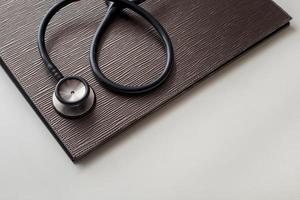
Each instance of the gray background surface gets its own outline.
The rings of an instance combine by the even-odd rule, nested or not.
[[[300,63],[299,59],[300,47],[300,2],[296,0],[276,0],[294,19],[291,26],[259,45],[213,76],[154,114],[95,152],[79,164],[74,165],[65,154],[2,69],[0,75],[0,89],[2,96],[0,107],[1,116],[0,131],[0,199],[104,199],[108,200],[113,199],[220,199],[293,199],[300,199],[300,90]]]

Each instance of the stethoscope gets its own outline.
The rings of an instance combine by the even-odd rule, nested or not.
[[[106,0],[108,8],[107,12],[96,32],[93,39],[90,51],[90,65],[95,76],[100,83],[108,89],[116,93],[128,95],[141,94],[151,91],[162,85],[169,75],[173,65],[174,55],[172,43],[166,31],[160,23],[149,13],[138,5],[145,0]],[[164,70],[156,80],[149,84],[142,86],[134,87],[121,85],[114,82],[107,78],[98,65],[98,59],[97,52],[99,48],[100,41],[106,29],[114,17],[124,9],[126,8],[131,10],[141,16],[151,24],[157,32],[163,43],[166,50],[167,60]],[[53,105],[56,111],[64,117],[73,118],[81,117],[89,112],[94,107],[96,100],[96,96],[94,90],[89,85],[85,79],[75,76],[64,77],[63,75],[51,60],[46,49],[45,36],[47,27],[50,21],[57,12],[71,3],[80,0],[62,0],[51,8],[43,19],[40,26],[38,34],[38,47],[42,60],[54,78],[58,81],[53,96]]]

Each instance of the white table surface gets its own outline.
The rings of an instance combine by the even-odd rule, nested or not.
[[[245,54],[212,77],[197,86],[165,107],[139,123],[124,134],[93,153],[79,164],[73,164],[28,104],[2,69],[0,69],[0,89],[1,93],[0,110],[0,200],[75,200],[79,199],[116,200],[225,200],[300,200],[300,21],[300,0],[276,0],[284,9],[294,17],[290,27],[282,31]]]

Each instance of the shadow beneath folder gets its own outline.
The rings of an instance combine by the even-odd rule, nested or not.
[[[226,76],[241,65],[248,60],[252,58],[276,44],[277,41],[288,35],[292,34],[295,30],[293,27],[285,28],[289,25],[285,25],[285,26],[279,29],[261,41],[260,41],[241,54],[231,60],[218,69],[200,81],[202,82],[195,84],[188,89],[184,91],[175,99],[168,103],[168,105],[163,105],[161,108],[150,115],[148,115],[142,120],[130,127],[121,134],[116,137],[105,144],[99,147],[88,155],[82,158],[76,163],[78,167],[84,169],[89,167],[91,163],[95,162],[100,159],[102,155],[111,153],[110,152],[117,146],[127,141],[136,134],[144,129],[152,123],[160,122],[160,119],[169,113],[171,109],[176,109],[186,101],[190,98],[192,98],[197,94],[209,88],[211,84]],[[275,35],[273,34],[278,33]]]

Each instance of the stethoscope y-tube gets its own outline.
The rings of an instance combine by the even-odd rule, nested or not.
[[[146,93],[151,91],[162,85],[169,75],[173,65],[174,57],[174,53],[171,41],[166,31],[160,23],[149,13],[138,5],[145,0],[134,0],[130,1],[126,0],[107,0],[108,9],[106,14],[95,34],[93,39],[90,51],[90,64],[93,72],[98,81],[104,86],[110,90],[116,93],[129,95]],[[115,16],[119,14],[124,9],[129,9],[142,17],[152,25],[157,32],[165,47],[167,58],[164,70],[156,80],[149,84],[135,87],[120,85],[107,78],[98,65],[98,51],[101,40],[107,28],[112,22]],[[46,49],[45,37],[48,24],[56,13],[69,4],[80,0],[62,0],[51,8],[43,19],[40,26],[38,34],[38,48],[42,59],[51,74],[58,82],[53,95],[53,104],[57,112],[66,117],[77,118],[87,113],[94,107],[95,101],[95,94],[93,90],[83,78],[72,76],[68,77],[64,77],[60,71],[52,61]]]

